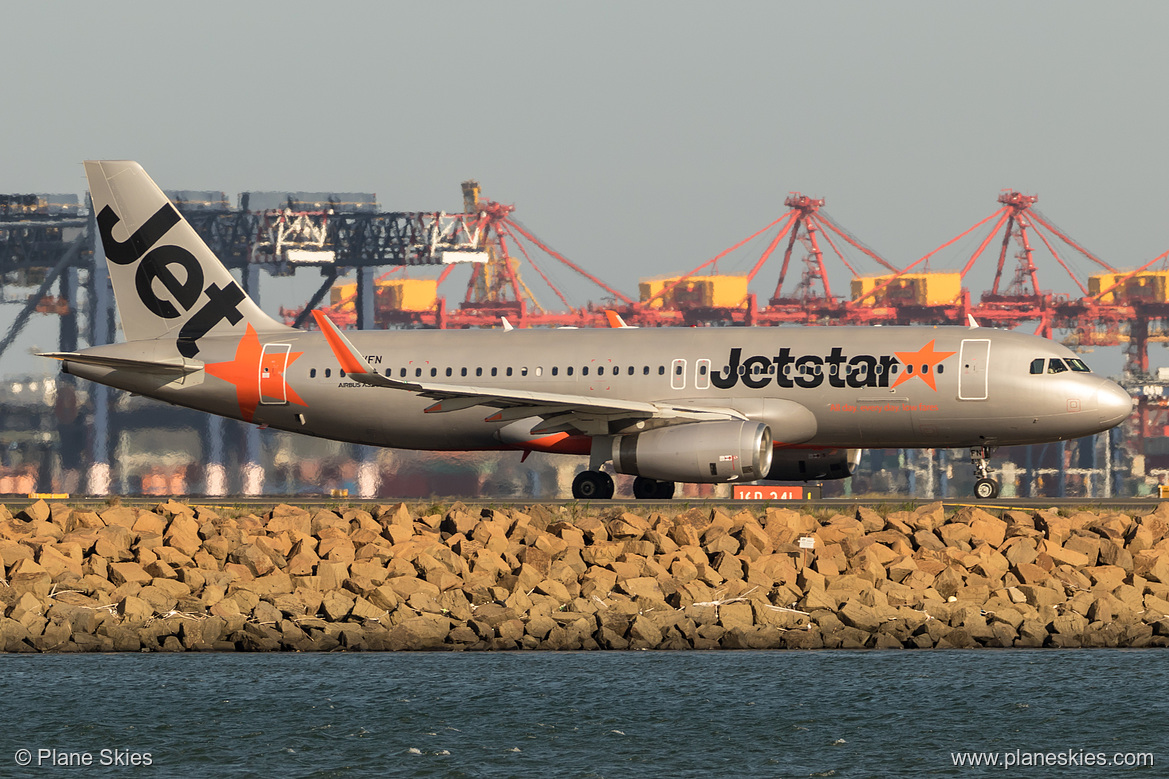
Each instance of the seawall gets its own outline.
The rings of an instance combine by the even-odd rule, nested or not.
[[[816,648],[1169,647],[1169,504],[1151,504],[1148,514],[1003,510],[928,505],[912,511],[858,509],[849,513],[812,514],[804,507],[731,510],[721,506],[637,511],[572,505],[482,509],[397,505],[317,511],[281,504],[261,512],[167,501],[149,509],[114,506],[96,510],[39,502],[14,514],[0,505],[1,606],[0,651],[22,652],[223,650],[227,651]]]

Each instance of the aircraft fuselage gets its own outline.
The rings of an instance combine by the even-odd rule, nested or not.
[[[1068,369],[1075,356],[1063,346],[1035,336],[981,328],[938,327],[733,328],[470,331],[353,331],[348,338],[378,373],[401,380],[732,408],[771,424],[776,446],[861,448],[1014,445],[1074,438],[1109,429],[1130,413],[1128,395],[1113,382],[1085,370]],[[346,377],[322,333],[294,331],[277,335],[205,337],[199,341],[202,368],[181,378],[67,362],[67,372],[165,401],[284,430],[377,446],[434,450],[527,449],[587,453],[587,446],[562,435],[555,442],[528,435],[514,419],[488,421],[494,410],[479,406],[438,414],[424,412],[434,401],[417,395],[369,386]],[[86,352],[143,360],[142,341],[94,348]],[[772,400],[793,402],[811,413],[811,422],[766,407]],[[1059,372],[1032,372],[1034,361],[1055,359],[1066,367]]]

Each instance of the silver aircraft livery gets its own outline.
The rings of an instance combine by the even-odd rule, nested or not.
[[[263,313],[139,165],[128,161],[85,162],[96,218],[126,342],[46,355],[61,360],[66,373],[149,397],[267,427],[361,444],[424,450],[505,450],[588,455],[590,466],[575,478],[574,498],[612,498],[614,483],[603,467],[634,476],[633,491],[637,498],[671,498],[676,482],[802,481],[844,478],[853,473],[863,448],[970,447],[978,498],[997,497],[999,486],[989,475],[987,460],[996,447],[1073,439],[1113,428],[1129,417],[1133,403],[1123,387],[1094,373],[1066,347],[1040,337],[975,327],[643,328],[368,331],[341,332],[320,310],[313,313],[320,331],[291,329]]]

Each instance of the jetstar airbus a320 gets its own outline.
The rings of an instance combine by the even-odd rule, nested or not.
[[[602,467],[633,476],[637,498],[670,498],[676,482],[805,481],[848,477],[864,448],[970,447],[977,476],[976,495],[995,498],[999,485],[988,476],[987,458],[997,446],[1049,442],[1094,434],[1119,424],[1131,414],[1131,398],[1118,384],[1094,374],[1065,347],[1039,337],[975,327],[888,327],[520,330],[340,331],[322,312],[314,312],[318,333],[282,326],[260,310],[139,165],[125,160],[84,164],[126,342],[53,355],[70,374],[142,395],[272,428],[362,444],[424,450],[513,450],[588,455],[590,465],[572,484],[576,498],[611,498],[614,482]]]

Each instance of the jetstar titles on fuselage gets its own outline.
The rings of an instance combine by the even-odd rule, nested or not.
[[[891,386],[891,376],[901,373],[892,383],[894,387],[916,376],[921,378],[930,388],[936,390],[934,374],[941,372],[940,363],[956,352],[935,352],[932,340],[918,352],[899,352],[895,355],[846,355],[841,347],[833,347],[827,355],[792,355],[790,347],[782,347],[774,357],[758,355],[742,358],[742,348],[732,348],[726,366],[711,375],[711,383],[719,389],[730,389],[740,381],[748,388],[761,389],[774,382],[781,388],[817,388],[827,381],[830,387],[871,388]]]

